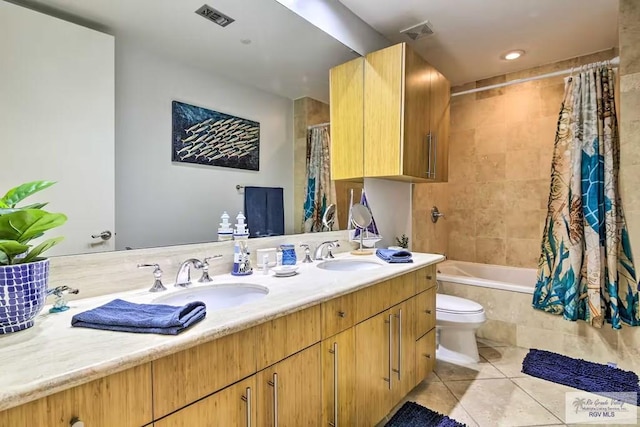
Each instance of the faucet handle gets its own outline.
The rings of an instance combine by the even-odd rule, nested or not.
[[[216,255],[204,258],[203,263],[202,270],[203,270],[201,278],[197,281],[200,283],[208,283],[212,281],[209,274],[209,263],[208,261],[212,259],[218,259],[222,258],[223,255],[217,254],[219,255]]]
[[[306,263],[311,263],[314,261],[311,259],[310,252],[310,248],[308,244],[300,244],[300,247],[304,248],[305,257],[303,261],[301,262]]]
[[[335,258],[332,252],[332,248],[333,249],[340,246],[338,241],[337,240],[328,244],[327,249],[327,257],[328,259],[332,259]]]
[[[153,267],[154,269],[153,274],[155,279],[153,286],[149,290],[149,292],[157,292],[166,290],[166,287],[163,285],[161,280],[163,272],[158,264],[138,264],[138,268],[144,268]]]

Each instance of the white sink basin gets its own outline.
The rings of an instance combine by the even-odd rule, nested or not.
[[[348,259],[350,260],[330,260],[324,261],[318,264],[317,267],[322,269],[336,271],[359,271],[376,269],[382,267],[382,264],[374,261],[358,260]]]
[[[268,288],[259,285],[247,284],[217,284],[190,288],[167,295],[160,296],[153,301],[156,303],[180,306],[195,301],[201,301],[205,303],[207,310],[212,310],[239,306],[245,304],[264,298],[269,292]]]

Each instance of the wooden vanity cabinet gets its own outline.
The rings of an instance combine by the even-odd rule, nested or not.
[[[0,412],[0,427],[69,427],[74,417],[92,427],[139,427],[152,422],[151,393],[151,363],[141,365],[61,392]]]
[[[321,345],[318,343],[261,371],[257,375],[257,389],[258,427],[285,427],[320,426],[322,417],[321,378]]]
[[[358,426],[356,419],[355,403],[356,397],[356,355],[355,328],[350,328],[338,334],[323,340],[321,345],[322,381],[322,426],[334,425],[341,426]]]
[[[255,425],[257,417],[256,375],[254,375],[215,393],[193,404],[155,422],[153,427],[189,427],[248,426]]]

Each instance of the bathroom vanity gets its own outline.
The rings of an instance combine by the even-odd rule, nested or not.
[[[413,264],[386,264],[368,256],[369,261],[380,262],[380,268],[364,271],[325,271],[312,264],[302,264],[298,276],[286,278],[257,275],[242,278],[248,283],[259,283],[269,288],[267,297],[242,306],[208,312],[206,319],[178,336],[121,333],[69,327],[71,315],[114,299],[113,295],[75,301],[71,311],[56,315],[40,315],[35,327],[20,334],[0,338],[0,358],[4,372],[0,384],[0,427],[45,426],[72,426],[80,420],[86,426],[154,427],[221,425],[236,426],[375,425],[432,370],[435,359],[435,263],[442,261],[443,256],[415,253]],[[134,302],[150,302],[154,297],[144,290],[116,295]],[[214,276],[214,283],[228,283],[231,276]]]

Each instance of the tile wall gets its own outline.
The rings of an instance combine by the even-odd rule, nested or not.
[[[414,186],[413,202],[414,224],[414,243],[417,250],[432,252],[446,252],[451,259],[466,261],[533,268],[537,265],[549,191],[550,171],[557,119],[564,92],[563,76],[528,82],[472,94],[451,97],[451,130],[449,142],[449,181],[444,184],[420,184]],[[569,68],[614,57],[617,52],[610,50],[594,54],[480,81],[453,88],[453,93]],[[433,225],[426,214],[435,203],[446,216],[446,220]]]

